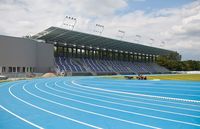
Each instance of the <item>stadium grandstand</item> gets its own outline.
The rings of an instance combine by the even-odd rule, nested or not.
[[[156,60],[159,55],[166,55],[172,53],[173,51],[166,50],[137,44],[109,38],[79,32],[55,27],[51,27],[36,35],[32,38],[42,40],[50,44],[54,44],[55,48],[55,63],[57,71],[62,71],[73,74],[78,73],[92,73],[93,75],[100,74],[122,74],[155,73],[166,73],[170,71],[165,68],[160,66],[155,63]]]
[[[155,63],[159,55],[168,55],[171,53],[177,53],[177,52],[149,46],[124,41],[100,36],[57,27],[51,27],[29,38],[20,38],[5,36],[0,36],[0,41],[1,45],[0,49],[0,73],[16,73],[33,72],[37,72],[42,73],[52,71],[50,72],[64,73],[67,75],[104,75],[127,74],[138,74],[169,73],[169,70]]]

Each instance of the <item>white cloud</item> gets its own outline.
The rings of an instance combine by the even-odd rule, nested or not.
[[[151,38],[155,39],[154,46],[160,47],[159,46],[163,40],[166,42],[165,48],[174,50],[180,52],[183,56],[184,59],[195,59],[200,60],[200,26],[200,1],[196,1],[182,7],[174,8],[162,9],[158,11],[146,12],[139,10],[118,15],[118,11],[125,9],[128,5],[128,0],[56,0],[27,0],[0,0],[0,34],[10,35],[17,36],[22,36],[28,34],[34,34],[39,32],[51,26],[59,26],[63,23],[63,18],[67,15],[73,16],[77,18],[78,22],[75,28],[76,30],[81,31],[92,33],[94,29],[94,25],[97,23],[101,24],[105,26],[105,30],[103,34],[105,36],[116,38],[117,33],[118,29],[123,30],[126,32],[125,40],[131,41],[132,42],[136,40],[135,35],[140,35],[143,37],[140,39],[143,44],[149,45],[150,39]],[[135,2],[143,2],[146,0],[135,0]]]

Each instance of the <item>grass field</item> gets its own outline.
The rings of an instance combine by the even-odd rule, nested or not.
[[[162,75],[158,76],[160,75],[156,76],[152,76],[150,75],[146,78],[149,80],[159,79],[162,80],[180,80],[195,81],[200,81],[200,74],[178,74],[176,75]],[[115,76],[111,78],[118,79],[125,79],[124,76]]]

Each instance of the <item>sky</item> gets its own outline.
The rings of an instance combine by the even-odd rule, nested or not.
[[[65,19],[66,16],[70,16],[76,18],[77,22],[74,30],[77,31],[99,35],[94,31],[98,29],[95,25],[99,24],[104,26],[104,30],[101,36],[118,39],[120,35],[119,30],[124,31],[125,34],[122,40],[162,48],[176,51],[181,54],[183,60],[200,60],[200,0],[0,0],[0,35],[6,35],[20,37],[27,35],[34,35],[46,29],[51,26],[53,26],[71,29],[63,25],[63,23],[73,24],[69,20]]]

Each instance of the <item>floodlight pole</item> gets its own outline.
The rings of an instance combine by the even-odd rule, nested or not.
[[[73,17],[67,16],[65,16],[63,23],[64,26],[70,26],[68,27],[72,29],[70,30],[73,30],[77,22],[77,19]],[[68,23],[65,23],[65,21],[68,21]],[[74,23],[70,23],[69,21],[73,22]]]
[[[118,33],[121,33],[123,35],[119,36],[121,41],[123,39],[125,35],[125,31],[119,30],[118,29]]]
[[[136,39],[137,37],[136,41],[138,41],[138,44],[140,40],[141,42],[141,35],[135,35]]]
[[[74,23],[72,29],[73,30],[77,22],[77,20],[78,19],[74,18]]]
[[[165,42],[163,40],[160,45],[160,47],[164,47],[165,46]]]
[[[104,30],[104,26],[100,24],[96,24],[95,27],[94,33],[95,32],[99,33],[100,36],[102,34]],[[100,29],[97,29],[98,28]]]
[[[153,46],[153,42],[156,41],[152,38],[150,38],[151,44],[150,42],[150,46]]]

